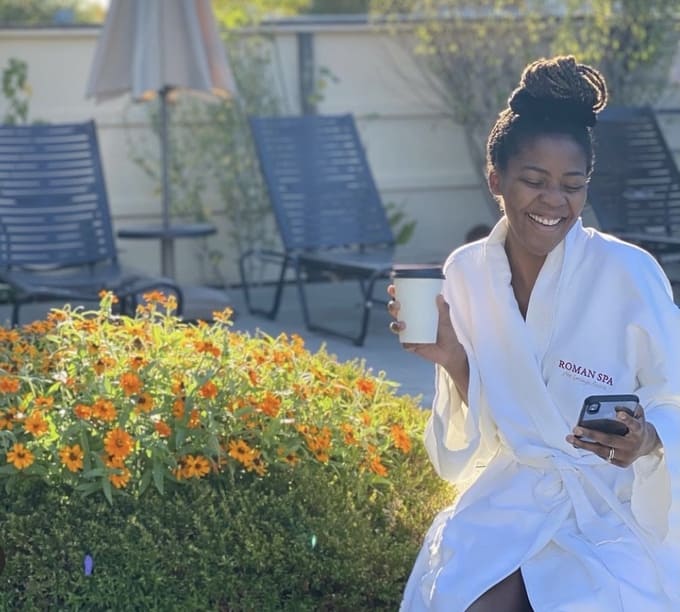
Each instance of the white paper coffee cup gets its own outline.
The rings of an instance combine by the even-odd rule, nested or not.
[[[403,343],[435,343],[437,338],[438,318],[438,311],[436,303],[436,296],[441,293],[444,275],[440,266],[431,264],[394,264],[391,275],[395,290],[395,299],[400,303],[399,320],[405,323],[405,328],[399,333],[399,340]]]

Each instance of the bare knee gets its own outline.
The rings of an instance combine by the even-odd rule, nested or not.
[[[468,607],[467,612],[534,612],[528,598],[521,571],[519,569],[514,572],[482,594],[479,598]]]

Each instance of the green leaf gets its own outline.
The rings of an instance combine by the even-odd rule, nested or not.
[[[43,476],[47,475],[48,471],[46,467],[42,465],[33,463],[34,464],[28,467],[25,471],[26,474],[30,475]]]
[[[75,487],[77,491],[79,491],[86,495],[92,493],[101,489],[100,481],[96,481],[94,482],[88,482],[79,484]]]
[[[147,489],[150,484],[152,476],[152,470],[147,468],[142,475],[140,482],[140,495],[144,493]]]
[[[154,461],[153,468],[153,478],[154,484],[156,488],[160,494],[164,494],[165,465],[159,461]]]
[[[109,481],[108,477],[104,477],[101,479],[102,487],[105,496],[109,503],[109,504],[113,505],[112,488],[111,482]]]

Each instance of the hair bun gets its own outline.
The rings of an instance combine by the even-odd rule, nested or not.
[[[549,121],[553,120],[591,127],[596,124],[597,116],[591,105],[573,99],[550,97],[537,97],[528,92],[525,88],[521,87],[515,90],[508,101],[509,108],[517,115],[539,121]]]

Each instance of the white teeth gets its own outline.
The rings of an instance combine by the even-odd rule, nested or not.
[[[533,220],[545,226],[554,226],[558,224],[561,220],[561,218],[550,218],[544,217],[529,213],[529,217]]]

